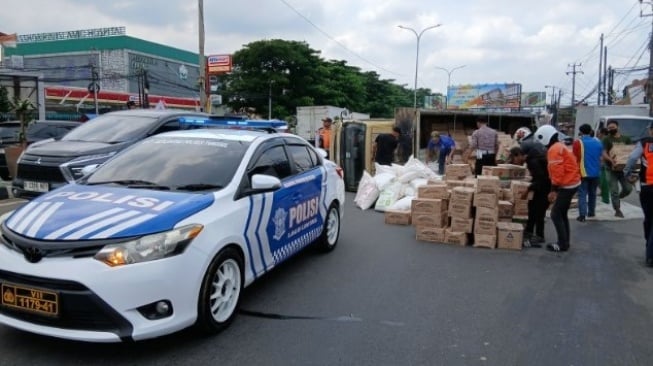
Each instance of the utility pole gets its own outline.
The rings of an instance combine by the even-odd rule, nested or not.
[[[581,67],[582,63],[577,64],[576,63],[572,64],[568,64],[568,67],[572,67],[572,71],[570,71],[566,72],[567,75],[572,74],[572,92],[571,101],[572,107],[574,110],[576,106],[575,97],[575,86],[576,74],[578,73],[583,74],[583,72],[579,70],[577,70],[577,67]]]
[[[647,101],[649,105],[649,115],[653,117],[653,13],[644,14],[640,9],[640,17],[652,17],[652,31],[649,37],[649,54],[650,56],[648,72],[648,80],[645,88],[646,92]],[[653,2],[640,0],[640,4],[647,4],[653,6]]]
[[[603,57],[604,57],[603,64],[603,74],[602,87],[603,93],[602,100],[603,100],[602,104],[605,105],[607,100],[606,96],[606,92],[607,72],[607,53],[608,51],[607,46],[604,46]]]
[[[199,85],[200,107],[202,111],[206,111],[207,109],[206,76],[206,62],[204,49],[205,41],[204,16],[203,15],[203,0],[198,0],[198,11],[199,51]]]
[[[604,35],[602,32],[600,39],[600,45],[599,52],[600,50],[599,61],[599,66],[598,71],[599,69],[598,83],[597,104],[597,105],[601,105],[602,92],[606,91],[601,89],[602,82],[602,76],[604,79],[605,75],[602,75],[602,71],[603,67],[602,63],[603,61],[603,53],[602,55],[603,49]]]
[[[96,72],[96,67],[95,65],[91,65],[91,78],[92,76],[91,86],[94,96],[94,101],[95,111],[96,117],[99,113],[98,98],[98,91],[99,85],[98,80],[99,78],[97,70]]]
[[[608,68],[608,76],[607,103],[608,105],[612,105],[614,103],[614,99],[613,95],[614,93],[613,89],[614,83],[614,68],[613,70],[611,66],[609,67]]]

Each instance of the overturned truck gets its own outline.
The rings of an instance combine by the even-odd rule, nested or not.
[[[445,111],[437,110],[428,110],[408,108],[396,108],[395,113],[395,122],[402,130],[402,135],[400,157],[401,161],[407,161],[412,154],[420,160],[424,160],[426,156],[426,149],[432,132],[437,131],[441,134],[450,135],[456,142],[456,148],[457,154],[461,154],[469,146],[470,136],[477,127],[476,122],[479,117],[486,119],[489,127],[499,131],[499,139],[502,146],[501,150],[497,156],[498,159],[503,159],[512,136],[516,130],[522,127],[527,127],[534,131],[538,124],[538,116],[530,112],[492,112],[449,110]]]

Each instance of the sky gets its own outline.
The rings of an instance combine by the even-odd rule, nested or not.
[[[647,67],[649,63],[648,41],[653,17],[639,16],[652,13],[652,4],[640,4],[638,0],[542,0],[538,1],[498,0],[429,1],[423,0],[244,0],[232,1],[204,0],[205,50],[207,54],[232,54],[248,43],[266,39],[280,39],[306,42],[311,48],[320,51],[324,60],[342,60],[365,71],[376,71],[381,77],[412,89],[415,81],[417,34],[397,26],[411,27],[418,33],[429,26],[440,25],[421,34],[419,45],[417,88],[430,88],[434,92],[445,92],[450,74],[450,85],[495,83],[521,83],[523,91],[546,91],[549,96],[555,90],[562,90],[562,103],[570,103],[572,91],[572,64],[578,64],[575,87],[576,101],[587,97],[590,104],[596,104],[595,88],[599,79],[600,37],[604,33],[608,65],[618,69]],[[128,35],[198,53],[198,2],[190,0],[55,0],[5,0],[0,13],[0,32],[24,34],[120,26],[125,26]],[[626,71],[615,74],[615,89],[620,90],[634,79],[646,78],[646,71]]]

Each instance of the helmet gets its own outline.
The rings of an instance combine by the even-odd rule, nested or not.
[[[519,142],[525,137],[531,134],[531,130],[529,128],[525,127],[520,127],[515,133],[513,139]]]
[[[549,125],[543,125],[537,129],[534,135],[534,139],[538,142],[545,146],[548,146],[551,140],[554,136],[558,134],[558,131],[553,126]]]

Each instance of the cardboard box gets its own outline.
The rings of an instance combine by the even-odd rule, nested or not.
[[[465,184],[464,180],[448,180],[446,183],[449,189],[452,189],[458,187],[464,187],[465,185]]]
[[[451,223],[450,227],[452,231],[457,232],[464,232],[470,234],[473,232],[473,228],[474,220],[473,218],[468,218],[452,217],[451,219]]]
[[[385,210],[384,216],[385,224],[398,225],[411,225],[411,211],[403,211]]]
[[[524,200],[515,200],[513,204],[513,215],[518,216],[528,216],[528,202],[530,201]]]
[[[494,221],[488,220],[480,220],[476,217],[473,230],[475,235],[496,235],[496,226],[499,222],[498,220]]]
[[[453,231],[450,229],[446,229],[445,232],[445,237],[446,243],[450,244],[454,244],[458,245],[465,246],[468,244],[468,234],[463,232],[457,232]]]
[[[452,201],[471,203],[473,202],[475,192],[473,188],[469,188],[464,186],[462,187],[457,187],[453,188],[451,198]]]
[[[426,184],[428,185],[419,186],[417,190],[417,198],[438,199],[445,199],[445,200],[449,198],[449,194],[447,186],[444,184],[434,185],[436,184]]]
[[[513,202],[514,200],[513,193],[512,195],[512,190],[508,188],[509,189],[502,189],[503,197],[500,199],[503,200]]]
[[[494,176],[477,176],[477,184],[476,193],[492,193],[497,194],[500,190],[500,181],[498,177]]]
[[[570,208],[577,209],[578,207],[578,199],[575,198],[571,200]]]
[[[471,218],[471,212],[472,204],[470,200],[470,202],[450,200],[448,213],[450,217]]]
[[[500,217],[499,220],[499,222],[506,222],[511,223],[513,222],[513,218],[511,217]]]
[[[513,215],[513,205],[511,202],[507,201],[499,201],[498,204],[498,215],[500,219],[503,218],[511,218]]]
[[[416,240],[437,243],[445,243],[446,241],[445,228],[420,227],[416,228]]]
[[[432,214],[419,214],[411,213],[411,221],[412,225],[418,228],[425,227],[444,228],[449,226],[449,218],[446,212],[442,213]]]
[[[474,237],[474,242],[473,246],[476,247],[480,247],[493,249],[496,248],[497,241],[497,237],[496,234],[492,235],[475,234]]]
[[[491,193],[477,193],[474,197],[474,207],[485,207],[492,208],[496,209],[498,205],[499,200],[497,194]]]
[[[618,170],[622,170],[624,169],[630,154],[633,151],[634,147],[633,145],[627,145],[619,143],[615,143],[610,151],[610,155],[615,162],[613,169]],[[639,164],[639,158],[638,161]]]
[[[445,175],[446,180],[462,180],[472,174],[471,167],[467,164],[451,164],[446,166]]]
[[[523,196],[525,192],[528,196],[530,194],[533,195],[528,190],[530,186],[530,182],[515,180],[513,180],[510,187],[514,200],[523,199]]]
[[[440,199],[433,199],[420,198],[411,200],[411,211],[413,215],[424,214],[430,215],[434,215],[442,213],[447,211],[448,205],[448,201]]]
[[[491,208],[485,207],[477,207],[476,210],[475,217],[478,219],[488,221],[492,221],[497,222],[499,217],[498,207],[496,206]]]
[[[502,174],[499,178],[513,180],[518,179],[522,179],[525,177],[527,170],[525,166],[521,166],[512,164],[498,164],[497,168]]]
[[[497,247],[502,249],[521,250],[522,248],[524,226],[517,223],[505,223],[501,222],[497,224]]]

